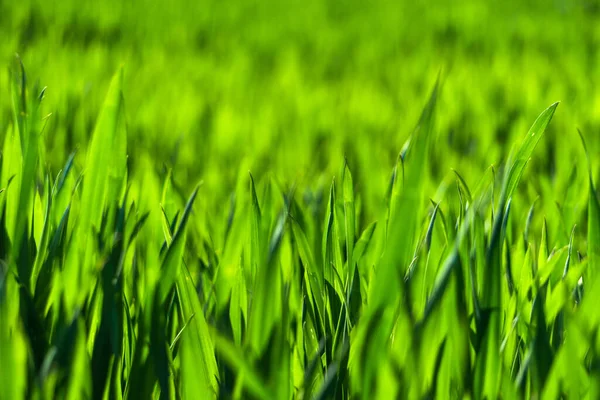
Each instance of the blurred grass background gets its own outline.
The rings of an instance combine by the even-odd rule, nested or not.
[[[70,152],[79,148],[77,160],[81,161],[110,78],[119,65],[125,65],[125,92],[128,127],[129,164],[135,174],[149,166],[160,172],[173,167],[175,181],[189,190],[200,177],[210,194],[209,207],[217,207],[231,194],[240,169],[317,189],[326,187],[346,156],[364,199],[366,216],[372,215],[382,202],[391,167],[410,132],[438,72],[443,86],[438,108],[437,145],[433,147],[432,182],[439,182],[456,168],[470,184],[475,184],[490,165],[504,159],[514,138],[524,133],[540,109],[559,99],[562,104],[536,161],[527,174],[540,174],[536,190],[563,193],[570,180],[554,178],[556,169],[571,170],[580,151],[575,126],[590,134],[600,129],[599,65],[600,7],[597,1],[510,1],[506,2],[398,1],[294,1],[276,2],[244,1],[111,1],[88,3],[61,1],[0,2],[0,60],[7,66],[16,51],[22,58],[30,78],[48,86],[44,111],[52,114],[44,133],[52,170],[58,170]],[[1,100],[0,129],[5,131],[11,119],[10,102]],[[0,71],[0,93],[8,99],[8,67]],[[600,142],[593,137],[589,142],[591,155],[600,150]]]

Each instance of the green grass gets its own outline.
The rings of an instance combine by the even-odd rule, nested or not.
[[[0,2],[0,34],[14,33],[0,47],[9,67],[0,77],[0,399],[235,398],[363,398],[598,398],[600,391],[600,311],[597,306],[600,247],[600,202],[596,188],[599,116],[597,112],[594,3],[531,2],[489,9],[469,0],[459,8],[441,2],[435,10],[417,2],[363,6],[356,2],[289,2],[290,10],[273,3],[189,3],[182,1],[167,11],[156,2],[85,6],[70,0],[49,7],[33,0],[17,6]]]

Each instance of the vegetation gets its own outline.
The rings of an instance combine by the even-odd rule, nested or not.
[[[33,1],[16,4],[0,2],[0,53],[9,67],[0,77],[0,399],[235,398],[283,399],[288,398],[600,398],[600,310],[597,306],[600,260],[600,200],[597,189],[600,114],[595,89],[599,6],[589,2],[510,2],[490,8],[470,0],[463,4],[324,2],[207,2],[178,1],[170,9],[158,2],[116,1],[87,5],[67,0],[55,4]]]

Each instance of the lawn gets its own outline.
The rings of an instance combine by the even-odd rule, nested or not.
[[[600,398],[600,279],[600,183],[599,4],[593,0],[501,2],[306,0],[265,1],[109,0],[102,2],[0,0],[0,163],[0,399],[111,399],[190,398],[257,399]]]

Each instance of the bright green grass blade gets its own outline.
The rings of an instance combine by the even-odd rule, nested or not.
[[[582,133],[578,131],[584,150],[587,162],[588,172],[589,191],[588,204],[588,232],[587,239],[590,276],[594,277],[600,267],[600,206],[593,179],[591,162],[585,141]]]
[[[273,329],[281,322],[282,314],[282,299],[281,301],[282,288],[281,269],[279,263],[279,252],[287,223],[288,215],[288,211],[285,207],[281,212],[272,233],[269,245],[268,253],[261,257],[261,264],[257,272],[255,287],[253,291],[252,306],[250,310],[248,326],[248,336],[251,347],[255,355],[261,355],[266,347]]]
[[[541,234],[542,234],[540,245],[537,262],[537,270],[541,272],[545,272],[545,269],[547,262],[549,254],[548,245],[548,232],[546,220],[544,217],[543,221],[542,230]],[[534,274],[538,271],[534,271],[533,270]]]
[[[38,144],[41,128],[40,104],[43,98],[44,91],[37,97],[28,96],[28,90],[23,66],[21,62],[18,71],[14,71],[12,80],[13,110],[21,145],[21,157],[22,163],[18,178],[19,182],[18,196],[13,209],[9,211],[16,216],[14,229],[11,233],[13,238],[12,249],[12,260],[16,261],[19,271],[19,277],[29,288],[31,283],[31,266],[26,259],[18,260],[22,255],[21,243],[30,233],[28,228],[32,222],[32,217],[28,211],[34,198],[34,194],[38,157]],[[13,152],[12,157],[20,157]]]
[[[14,233],[16,225],[17,214],[12,211],[18,206],[18,198],[20,189],[22,162],[23,164],[20,145],[20,138],[19,131],[13,126],[8,127],[4,140],[2,154],[2,178],[0,186],[4,191],[0,194],[1,200],[2,212],[5,219],[5,226],[9,239],[14,242]]]
[[[18,203],[18,199],[20,183],[20,173],[22,166],[22,159],[19,144],[19,137],[18,132],[12,126],[7,130],[3,145],[2,158],[2,186],[3,192],[1,193],[3,218],[5,218],[5,226],[8,235],[12,242],[15,228],[16,218],[12,210]]]
[[[341,252],[339,245],[339,236],[335,203],[335,181],[332,181],[329,193],[322,240],[323,265],[325,280],[331,283],[337,292],[343,292],[343,287],[339,287],[338,283],[336,282],[335,275],[338,274],[345,280],[346,276],[343,271]]]
[[[82,197],[82,203],[84,207],[80,216],[80,225],[85,229],[89,229],[93,226],[99,228],[102,214],[105,205],[110,203],[114,198],[106,198],[110,178],[124,178],[126,167],[125,163],[126,159],[124,113],[122,89],[123,83],[123,70],[119,69],[113,78],[100,114],[88,149]]]
[[[346,276],[347,290],[347,299],[349,299],[352,285],[352,279],[354,276],[355,265],[353,256],[355,240],[356,222],[353,181],[351,173],[347,164],[347,162],[344,167],[343,178],[343,188],[344,224],[345,231],[346,247],[347,277]]]
[[[183,332],[181,340],[181,381],[183,392],[183,398],[194,399],[200,394],[205,398],[218,398],[218,378],[219,374],[213,345],[203,311],[191,277],[185,267],[183,272],[178,279],[177,286],[180,302],[180,312],[184,320],[189,316],[191,320]]]
[[[472,203],[472,197],[471,192],[463,177],[457,171],[453,169],[453,171],[457,179],[458,184],[459,182],[459,187],[461,188],[467,199],[468,203]]]
[[[551,120],[559,103],[557,102],[550,106],[540,114],[521,143],[519,148],[513,157],[510,158],[507,167],[508,172],[504,181],[499,204],[503,208],[516,189],[526,166],[535,148]]]
[[[292,220],[291,224],[300,259],[304,265],[306,278],[310,292],[309,301],[316,308],[319,324],[322,328],[325,323],[325,287],[324,274],[320,264],[316,262],[312,251],[305,234],[298,225],[296,221]]]
[[[353,254],[353,262],[356,266],[368,249],[374,234],[375,230],[377,226],[377,222],[373,222],[367,226],[360,236],[355,246]]]
[[[70,372],[66,398],[70,400],[75,400],[85,398],[92,398],[90,362],[85,343],[86,342],[84,322],[78,319],[74,321],[76,328],[76,332],[73,342],[69,343],[72,349]]]
[[[46,257],[46,251],[48,247],[50,224],[52,201],[52,195],[50,191],[50,182],[48,177],[46,177],[46,203],[43,223],[42,236],[40,243],[38,245],[38,249],[32,271],[31,288],[31,292],[35,294],[35,289],[42,264]]]
[[[459,253],[464,240],[466,239],[468,231],[472,223],[470,218],[474,218],[473,213],[468,213],[467,219],[462,225],[455,240],[454,246],[451,251],[442,264],[436,277],[432,291],[428,298],[421,322],[417,325],[417,329],[424,324],[428,320],[435,309],[440,303],[444,294],[445,294],[454,270],[459,267],[461,262]]]
[[[397,157],[392,173],[388,190],[387,214],[386,227],[386,235],[388,234],[390,226],[390,222],[395,215],[398,202],[405,180],[405,171],[404,158],[405,152],[401,152]]]
[[[251,276],[255,278],[261,256],[261,239],[263,231],[263,228],[261,224],[262,220],[262,215],[257,195],[253,176],[250,173],[251,185],[251,201],[252,203],[250,221],[250,248]]]
[[[524,248],[528,248],[527,247],[529,240],[529,235],[531,228],[534,213],[536,204],[538,202],[539,198],[539,196],[531,205],[527,215],[526,223],[525,228],[523,235],[524,244]]]
[[[105,207],[118,203],[120,192],[126,176],[126,142],[125,121],[122,90],[123,80],[123,73],[121,68],[113,78],[95,127],[91,141],[88,148],[83,190],[81,200],[81,211],[77,222],[75,235],[77,239],[72,245],[65,268],[65,272],[70,286],[64,291],[69,311],[73,309],[77,300],[86,297],[91,283],[87,274],[93,272],[92,268],[95,264],[93,232],[99,232],[103,229],[101,225]]]
[[[230,296],[232,288],[235,282],[235,278],[240,268],[240,261],[247,243],[249,234],[248,229],[251,220],[248,219],[251,217],[248,207],[251,203],[248,195],[250,191],[247,188],[247,176],[245,171],[238,180],[238,186],[239,190],[231,198],[224,235],[224,240],[223,247],[219,255],[217,275],[215,279],[216,304],[219,312],[229,305]],[[266,210],[261,216],[261,226],[265,229],[270,228],[264,220],[266,214]],[[260,242],[261,247],[260,252],[260,256],[262,257],[266,243]],[[244,272],[244,276],[249,277],[251,268],[247,268]],[[266,236],[260,238],[267,241]],[[253,282],[247,282],[249,285]],[[264,206],[261,210],[265,210]],[[249,289],[253,289],[250,285]]]
[[[336,204],[335,181],[333,181],[330,188],[326,214],[322,241],[323,265],[325,280],[325,288],[333,290],[327,290],[325,295],[329,297],[324,304],[327,311],[326,320],[331,333],[338,332],[337,328],[340,316],[342,305],[345,307],[346,301],[346,295],[345,288],[347,275],[344,270],[344,266],[340,246],[340,228],[338,225],[338,218]],[[339,309],[333,306],[338,304],[337,299],[341,302]]]
[[[350,364],[354,371],[354,376],[357,386],[365,398],[371,393],[377,373],[382,364],[386,366],[388,340],[393,320],[398,319],[398,313],[405,317],[407,304],[403,300],[395,315],[391,314],[390,305],[395,305],[404,295],[402,288],[403,276],[412,258],[412,249],[416,239],[416,231],[423,199],[423,190],[427,172],[427,166],[429,142],[433,132],[434,112],[438,94],[438,83],[436,83],[411,139],[410,147],[407,152],[404,185],[401,192],[397,198],[392,197],[391,211],[388,225],[387,246],[377,268],[376,274],[370,287],[367,311],[357,326],[358,331],[350,348]],[[408,338],[405,342],[406,351],[410,351],[411,344]]]
[[[569,271],[569,268],[571,264],[571,261],[573,249],[573,242],[575,234],[576,226],[573,226],[570,237],[569,241],[567,259],[566,257],[564,268],[563,267],[562,279],[565,279]]]
[[[486,267],[483,278],[483,291],[481,301],[483,316],[478,322],[478,334],[482,342],[482,352],[477,355],[475,371],[475,393],[478,398],[496,398],[502,385],[503,369],[499,355],[500,343],[502,292],[502,250],[505,238],[505,228],[508,211],[508,205],[524,171],[524,169],[536,146],[553,116],[558,103],[554,103],[540,114],[528,132],[514,156],[509,159],[496,214],[494,220],[490,241],[486,254]]]
[[[438,83],[436,83],[429,100],[424,109],[416,129],[412,136],[411,142],[407,155],[404,186],[395,204],[395,215],[393,215],[389,225],[388,244],[378,269],[370,299],[370,307],[375,309],[386,304],[394,303],[396,290],[392,288],[408,266],[412,257],[412,246],[414,242],[419,212],[421,206],[424,183],[426,172],[429,141],[433,131],[434,110],[438,94]]]
[[[162,304],[166,299],[173,286],[176,282],[179,275],[180,270],[185,247],[186,237],[186,228],[199,187],[199,184],[192,193],[186,205],[182,215],[181,220],[163,260],[161,269],[162,273],[158,286],[158,295],[159,303]]]
[[[20,139],[21,148],[25,149],[24,140],[27,122],[27,113],[28,105],[27,98],[28,94],[27,89],[27,78],[23,64],[18,54],[15,58],[14,66],[11,72],[11,86],[12,106],[13,116],[17,131],[21,132]]]
[[[235,277],[235,282],[231,289],[231,293],[229,315],[235,344],[240,346],[242,342],[242,333],[246,331],[247,312],[248,304],[247,288],[243,268],[240,266]]]
[[[176,207],[173,198],[174,196],[168,190],[171,185],[171,175],[172,171],[170,169],[167,173],[162,189],[161,206],[162,216],[161,220],[162,224],[161,224],[166,244],[170,245],[172,240],[173,232],[171,228],[170,215],[174,222],[176,221],[177,210],[170,211]]]
[[[8,274],[8,269],[6,265],[0,264],[0,384],[2,388],[2,396],[7,399],[18,399],[25,398],[27,379],[27,358],[28,352],[25,336],[20,327],[19,316],[19,301],[18,284],[14,280],[13,276]]]
[[[596,339],[591,339],[597,355],[600,348],[600,344],[598,340],[596,332],[600,324],[600,312],[597,306],[597,297],[591,293],[597,293],[600,283],[600,279],[598,279],[598,268],[600,268],[600,205],[593,180],[591,162],[585,141],[581,132],[579,132],[581,140],[586,156],[588,168],[588,179],[589,185],[587,222],[588,226],[587,239],[587,259],[588,267],[584,276],[582,277],[583,281],[584,295],[580,310],[582,317],[583,326],[591,338],[596,337]],[[600,390],[595,381],[599,372],[594,369],[591,372],[591,378],[593,383],[591,387],[592,391]]]

